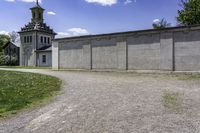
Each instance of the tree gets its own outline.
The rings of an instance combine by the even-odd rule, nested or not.
[[[177,20],[180,25],[193,25],[200,24],[200,0],[181,0],[180,6],[183,8],[180,10],[178,10],[178,15]]]
[[[2,49],[5,44],[9,41],[10,41],[10,37],[9,36],[4,34],[0,34],[0,52],[2,52]]]
[[[171,26],[170,22],[169,24],[164,18],[160,21],[154,22],[152,26],[153,26],[154,29],[163,29]]]
[[[10,38],[12,42],[16,42],[17,38],[19,38],[19,34],[17,32],[13,31],[9,33]]]

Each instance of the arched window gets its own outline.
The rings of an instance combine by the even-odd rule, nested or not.
[[[46,41],[46,37],[44,37],[44,42],[46,45],[47,39]]]
[[[41,36],[41,40],[40,38],[41,43],[43,43],[43,36]]]
[[[41,19],[41,13],[39,13],[39,19]]]
[[[48,36],[48,44],[50,44],[50,38]]]
[[[32,44],[32,36],[30,36],[30,41]]]
[[[27,36],[27,43],[29,43],[29,36]]]
[[[35,12],[33,12],[33,19],[35,19]]]
[[[24,43],[26,43],[27,42],[26,37],[25,35],[24,37]]]

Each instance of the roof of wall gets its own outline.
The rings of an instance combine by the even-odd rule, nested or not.
[[[142,33],[140,34],[156,33],[169,32],[180,31],[191,30],[200,29],[200,25],[195,25],[191,26],[187,26],[171,27],[163,29],[155,29],[139,30],[134,31],[120,32],[111,33],[103,34],[92,35],[76,36],[72,37],[58,38],[53,41],[57,41],[68,40],[79,39],[86,39],[98,37],[111,36],[118,36],[130,34],[135,34],[139,33],[137,34]]]

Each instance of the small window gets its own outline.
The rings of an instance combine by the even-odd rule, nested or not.
[[[41,13],[39,13],[39,19],[41,19]]]
[[[43,37],[41,35],[41,43],[43,43]]]
[[[32,44],[32,36],[30,36],[30,41]]]
[[[27,36],[27,43],[29,43],[29,36]]]
[[[46,55],[42,55],[42,63],[46,63]]]
[[[50,44],[50,38],[48,36],[48,44]]]
[[[24,43],[28,42],[26,40],[26,35],[24,38]]]
[[[46,37],[44,37],[44,42],[46,45],[47,39],[46,41]]]
[[[33,14],[33,18],[35,19],[35,11]]]

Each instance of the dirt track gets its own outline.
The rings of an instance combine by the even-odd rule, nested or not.
[[[44,70],[21,70],[18,71],[24,71],[33,72],[51,75],[58,77],[63,80],[65,84],[60,95],[57,96],[53,102],[39,109],[38,108],[18,114],[17,116],[0,122],[0,132],[5,133],[29,133],[33,132],[38,133],[200,133],[200,81],[196,80],[192,81],[182,80],[178,80],[177,78],[165,75],[139,74],[113,73],[97,72],[68,72]],[[169,109],[163,106],[163,102],[162,100],[165,90],[173,92],[177,92],[182,94],[182,101],[181,111],[177,111]]]

